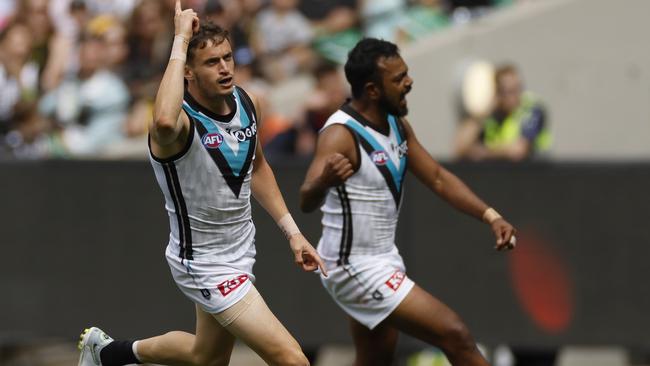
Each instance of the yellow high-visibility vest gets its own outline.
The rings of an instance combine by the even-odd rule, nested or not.
[[[491,148],[498,148],[506,146],[513,143],[521,137],[522,123],[529,118],[534,109],[537,105],[536,99],[531,95],[527,93],[522,96],[522,101],[519,107],[509,115],[506,118],[501,124],[493,117],[489,117],[484,124],[484,134],[483,141],[486,147]],[[534,150],[539,152],[548,150],[551,146],[552,140],[549,130],[545,125],[533,142],[533,146]]]

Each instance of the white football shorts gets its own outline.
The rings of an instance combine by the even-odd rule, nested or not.
[[[180,258],[169,245],[166,250],[166,256],[171,272],[176,284],[183,294],[199,306],[206,312],[212,314],[217,314],[229,308],[243,298],[249,291],[255,280],[252,270],[255,262],[255,247],[251,246],[250,250],[238,260],[225,263],[208,261],[197,258],[190,260]]]
[[[328,272],[328,277],[321,276],[321,282],[338,305],[350,316],[370,329],[374,328],[391,314],[404,299],[413,287],[415,283],[406,276],[404,262],[396,249],[392,252],[378,255],[368,255],[349,257],[349,264],[344,264],[337,266],[336,262],[325,262]]]

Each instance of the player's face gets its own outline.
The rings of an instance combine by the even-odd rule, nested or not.
[[[407,115],[408,111],[406,96],[410,91],[412,87],[413,81],[408,74],[408,67],[404,61],[399,55],[395,57],[382,58],[377,62],[382,76],[382,89],[380,97],[378,101],[379,105],[389,113],[400,117]]]
[[[194,51],[194,58],[188,67],[189,79],[195,81],[205,95],[210,96],[220,96],[232,94],[234,90],[234,63],[233,54],[230,43],[227,39],[218,44],[209,41],[206,47]]]

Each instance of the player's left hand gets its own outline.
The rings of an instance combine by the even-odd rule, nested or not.
[[[499,251],[507,250],[511,250],[515,248],[516,244],[516,236],[515,238],[516,229],[512,225],[502,218],[498,218],[492,222],[491,227],[496,237],[496,242],[495,249]]]
[[[291,236],[290,241],[290,246],[295,256],[294,262],[305,271],[315,271],[320,268],[321,273],[327,278],[327,271],[323,261],[317,252],[302,234],[298,233]]]

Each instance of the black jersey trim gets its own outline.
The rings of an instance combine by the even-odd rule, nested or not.
[[[353,108],[351,106],[348,102],[339,109],[346,113],[352,117],[358,122],[363,125],[371,128],[381,134],[387,137],[390,135],[390,124],[386,120],[385,128],[381,128],[372,123],[367,119],[360,113]]]
[[[233,94],[227,95],[225,100],[231,110],[227,115],[220,115],[211,111],[197,102],[187,89],[186,89],[184,93],[184,99],[194,110],[202,113],[211,118],[220,122],[226,123],[231,122],[235,115],[237,110],[237,105],[235,96]]]
[[[244,110],[245,110],[252,125],[253,123],[257,124],[257,112],[254,104],[248,93],[244,89],[240,87],[236,86],[236,90],[238,91],[244,106],[245,106]]]
[[[345,265],[349,264],[349,258],[351,251],[353,235],[352,214],[348,195],[344,183],[336,188],[341,204],[342,209],[343,225],[340,245],[339,254],[339,258],[337,261],[337,265]]]
[[[190,223],[186,204],[183,195],[177,171],[174,163],[170,162],[162,165],[168,187],[173,203],[178,224],[179,240],[179,258],[193,260],[192,237]]]

